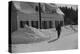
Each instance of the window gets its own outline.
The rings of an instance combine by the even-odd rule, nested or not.
[[[25,23],[27,22],[24,21],[20,21],[20,27],[23,28],[24,28]]]
[[[35,11],[37,11],[38,13],[39,9],[38,6],[35,6]]]
[[[20,27],[23,28],[24,28],[25,23],[27,25],[38,29],[40,26],[39,25],[39,21],[20,21]],[[53,25],[52,21],[41,21],[41,29],[48,29],[53,27]],[[29,22],[30,22],[30,23],[29,24]],[[29,25],[30,24],[32,25]]]
[[[53,24],[52,21],[49,21],[49,28],[53,28]]]
[[[29,21],[26,21],[26,23],[29,27]]]

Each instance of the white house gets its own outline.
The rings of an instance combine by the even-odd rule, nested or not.
[[[39,10],[38,5],[39,7],[38,3],[27,2],[23,2],[15,1],[13,3],[17,11],[17,28],[19,29],[24,28],[25,24],[27,25],[35,28],[39,28],[40,26],[39,22],[40,24],[39,19]],[[60,22],[63,23],[64,19],[64,13],[55,5],[57,4],[51,5],[53,4],[41,3],[41,23],[42,27],[41,25],[42,29],[54,28],[56,23]]]

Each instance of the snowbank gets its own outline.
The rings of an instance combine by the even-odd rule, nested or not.
[[[41,51],[45,51],[58,50],[62,50],[73,49],[77,49],[78,47],[78,32],[73,32],[75,31],[71,30],[69,26],[66,26],[70,29],[66,29],[65,27],[62,27],[62,30],[60,38],[54,42],[49,43],[47,42],[51,40],[55,37],[53,36],[52,35],[51,39],[47,39],[47,40],[40,42],[35,43],[37,42],[35,42],[31,44],[13,44],[12,47],[12,51],[15,52],[30,52]],[[54,34],[55,36],[55,33],[53,30],[55,29],[51,30],[53,29],[49,30],[51,29],[47,30],[41,30],[40,32],[44,33],[42,32],[47,33],[48,32],[53,33],[51,32],[52,30]],[[78,26],[74,26],[75,28]]]

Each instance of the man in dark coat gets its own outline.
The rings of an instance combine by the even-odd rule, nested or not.
[[[58,38],[60,38],[61,28],[61,24],[58,24],[56,27],[57,35],[58,33]]]
[[[58,36],[58,38],[50,41],[48,41],[48,43],[58,40],[60,38],[61,28],[61,24],[57,23],[55,26]]]

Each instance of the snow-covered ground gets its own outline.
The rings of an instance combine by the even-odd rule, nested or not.
[[[36,34],[41,34],[41,33],[44,33],[44,35],[47,35],[43,37],[43,35],[41,37],[38,35],[37,36],[39,36],[40,38],[43,37],[44,40],[40,42],[38,42],[36,43],[35,41],[34,43],[30,43],[30,44],[12,44],[12,50],[14,54],[15,52],[35,52],[35,51],[52,51],[52,50],[67,50],[67,49],[77,49],[78,48],[78,32],[77,31],[72,30],[72,28],[70,28],[70,26],[64,26],[64,27],[62,27],[62,32],[61,32],[61,35],[59,39],[50,43],[47,42],[54,39],[55,36],[55,40],[57,38],[57,34],[56,32],[55,29],[42,30]],[[74,29],[78,30],[77,26],[74,26]],[[21,37],[24,39],[25,37],[24,38],[22,37],[22,34]],[[37,32],[37,30],[35,32]],[[18,37],[18,39],[20,38]],[[48,35],[51,34],[51,35]],[[47,38],[46,37],[47,36]],[[47,39],[47,38],[49,38]],[[19,35],[20,36],[20,35]],[[21,39],[20,39],[21,40]],[[37,41],[37,40],[36,40]]]

